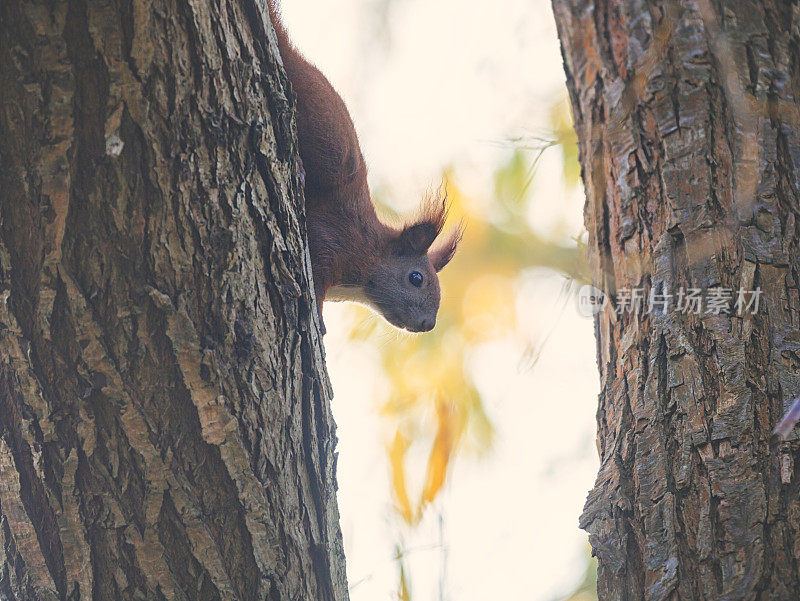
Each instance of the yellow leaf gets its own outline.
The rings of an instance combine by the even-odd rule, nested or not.
[[[390,462],[392,489],[394,494],[398,512],[406,522],[410,525],[415,522],[415,518],[408,495],[407,491],[404,462],[409,445],[409,443],[405,436],[398,430],[393,441],[390,446],[388,451]]]
[[[452,454],[462,430],[462,422],[460,413],[452,402],[440,401],[437,404],[437,432],[428,461],[426,479],[421,501],[423,507],[433,501],[444,484]]]

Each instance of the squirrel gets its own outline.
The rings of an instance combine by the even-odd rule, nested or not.
[[[461,223],[434,245],[442,232],[448,212],[446,197],[435,196],[424,203],[419,214],[402,227],[395,227],[380,220],[373,205],[367,181],[367,168],[353,123],[343,100],[323,74],[303,57],[290,41],[274,0],[268,0],[269,14],[276,33],[281,58],[296,100],[296,117],[299,151],[304,177],[306,218],[315,294],[322,333],[326,331],[322,317],[322,305],[325,300],[358,302],[374,309],[394,326],[413,332],[430,331],[436,323],[441,294],[437,273],[445,267],[454,255],[463,232]]]

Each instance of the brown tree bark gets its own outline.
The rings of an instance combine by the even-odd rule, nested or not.
[[[585,213],[593,280],[614,302],[595,318],[601,386],[597,419],[601,468],[581,519],[599,562],[598,590],[600,599],[648,600],[731,599],[797,600],[800,596],[800,477],[792,468],[799,455],[797,439],[781,444],[770,432],[800,390],[800,262],[798,222],[800,207],[800,7],[784,0],[553,0],[577,132],[587,199]],[[674,301],[668,312],[616,314],[622,289],[677,293],[678,289],[702,288],[706,297],[722,289],[763,289],[758,314],[693,314],[678,310]]]
[[[265,3],[260,0],[3,0],[0,9],[0,598],[6,600],[346,600],[347,592],[335,494],[333,425],[320,337],[315,323],[292,108]]]

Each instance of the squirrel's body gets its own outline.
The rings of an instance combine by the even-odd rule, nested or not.
[[[371,200],[367,179],[367,170],[353,123],[343,100],[324,75],[294,48],[277,14],[274,0],[270,0],[269,7],[284,66],[296,98],[296,117],[300,155],[304,168],[307,225],[316,297],[320,309],[324,300],[352,300],[372,306],[396,326],[415,331],[425,331],[434,327],[440,294],[436,272],[445,266],[454,253],[459,237],[458,229],[437,249],[428,251],[444,225],[447,206],[442,202],[429,205],[413,223],[403,228],[395,228],[380,221]]]

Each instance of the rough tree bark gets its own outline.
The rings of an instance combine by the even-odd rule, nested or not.
[[[702,287],[709,296],[717,289],[762,288],[761,306],[756,316],[690,314],[677,310],[675,300],[667,313],[614,314],[608,307],[595,318],[601,386],[597,419],[601,468],[581,519],[599,561],[599,598],[646,600],[732,599],[795,600],[800,596],[800,478],[793,468],[799,448],[796,440],[781,445],[770,433],[800,389],[800,251],[800,104],[800,7],[784,0],[553,0],[577,132],[587,200],[585,211],[593,279],[619,308],[619,291],[643,286],[646,293]]]
[[[0,16],[0,598],[10,600],[344,600],[348,598],[334,487],[334,433],[319,334],[314,321],[292,108],[264,0],[2,0]]]

